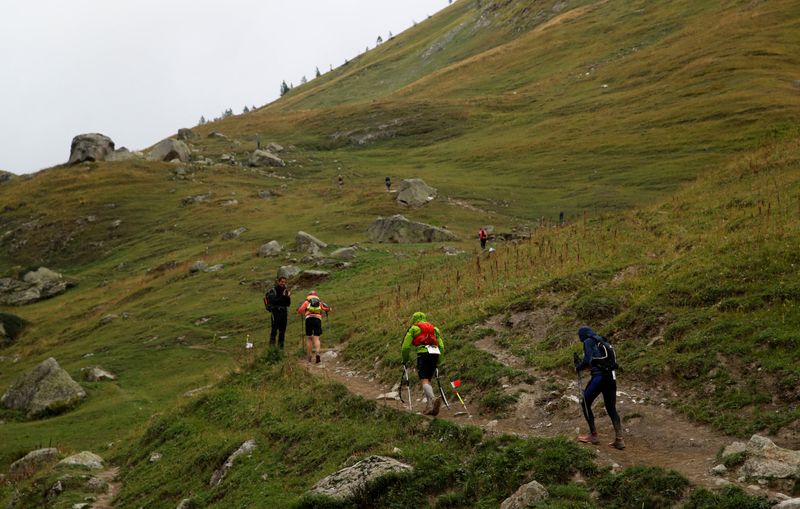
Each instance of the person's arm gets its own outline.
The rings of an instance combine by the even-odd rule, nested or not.
[[[583,360],[576,366],[576,371],[590,368],[593,354],[589,339],[583,342],[584,354]]]
[[[444,358],[445,349],[443,339],[439,329],[435,327],[435,333],[437,340],[438,346],[440,351],[439,362],[442,363]]]
[[[332,307],[323,302],[321,304],[321,309],[327,313],[330,312],[332,312]]]
[[[410,327],[407,332],[403,341],[401,352],[402,354],[402,360],[404,365],[408,363],[412,344],[413,338],[421,332],[418,326],[414,325],[415,326]]]
[[[305,300],[298,309],[296,313],[302,316],[306,310],[309,304],[309,300]]]

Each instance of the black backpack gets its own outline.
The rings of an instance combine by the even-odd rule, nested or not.
[[[610,372],[619,369],[614,348],[607,339],[596,334],[593,338],[599,353],[599,357],[592,357],[592,366],[600,368],[607,372]]]

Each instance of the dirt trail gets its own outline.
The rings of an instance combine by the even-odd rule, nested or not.
[[[735,439],[716,434],[712,430],[691,423],[659,403],[645,402],[646,395],[641,388],[629,385],[623,377],[619,382],[618,409],[623,418],[627,448],[621,452],[605,445],[613,439],[613,429],[599,398],[593,407],[601,440],[601,446],[592,446],[597,453],[599,462],[617,469],[639,464],[674,469],[696,484],[708,487],[718,487],[721,481],[708,472],[714,466],[716,453]],[[450,409],[443,406],[438,417],[462,424],[470,424],[482,427],[491,433],[504,433],[522,436],[576,436],[579,429],[586,432],[586,425],[577,402],[578,387],[575,380],[562,379],[550,373],[541,373],[534,369],[526,367],[524,362],[496,344],[491,337],[477,342],[476,346],[494,356],[499,362],[528,372],[538,379],[534,385],[524,384],[504,387],[507,391],[520,393],[516,407],[503,418],[493,419],[478,414],[469,401],[465,401],[473,416],[456,415],[464,410],[453,396]],[[309,373],[344,384],[351,392],[374,401],[379,395],[390,392],[392,388],[382,386],[348,367],[337,354],[327,353],[321,365],[298,362]],[[417,385],[412,387],[413,408],[416,413],[422,410],[421,391]],[[408,406],[396,400],[383,400],[378,403],[396,409],[408,411]],[[545,389],[545,385],[552,387],[559,385],[568,389],[562,392]],[[453,393],[445,388],[448,399]]]
[[[119,492],[121,488],[121,482],[117,480],[119,473],[119,467],[113,467],[99,473],[96,477],[100,478],[108,483],[108,490],[104,493],[98,496],[94,503],[91,506],[92,509],[113,509],[113,500]]]

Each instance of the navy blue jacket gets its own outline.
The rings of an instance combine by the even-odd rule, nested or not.
[[[583,343],[584,355],[583,359],[576,367],[577,371],[591,368],[591,376],[598,375],[611,376],[611,373],[600,367],[592,364],[592,359],[601,357],[601,353],[594,338],[595,336],[602,337],[598,335],[589,327],[584,326],[579,329],[578,333],[580,338]]]

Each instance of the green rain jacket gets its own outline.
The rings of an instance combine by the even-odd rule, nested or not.
[[[421,333],[421,329],[415,324],[422,322],[427,322],[427,318],[425,314],[421,312],[415,312],[412,316],[411,323],[413,324],[408,330],[402,344],[402,358],[404,365],[409,361],[410,353],[412,346],[412,342],[415,337]],[[441,334],[438,327],[434,327],[435,334],[440,352],[439,363],[443,362],[444,354],[445,350]],[[416,353],[424,353],[428,351],[425,345],[420,345],[416,347]]]

